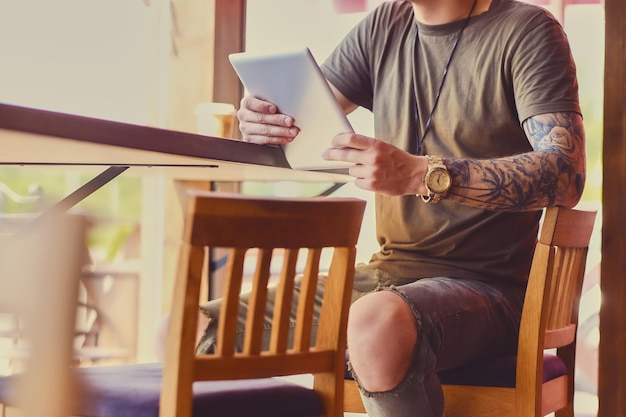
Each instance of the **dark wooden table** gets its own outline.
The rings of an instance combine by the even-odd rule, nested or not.
[[[54,167],[76,167],[101,170],[92,179],[57,204],[52,211],[65,211],[128,169],[147,175],[166,172],[168,176],[184,180],[235,181],[260,180],[327,181],[337,183],[349,182],[349,177],[336,172],[316,172],[291,169],[280,147],[257,145],[236,140],[203,136],[195,134],[23,107],[0,103],[0,165]]]

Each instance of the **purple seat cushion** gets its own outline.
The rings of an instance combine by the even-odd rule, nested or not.
[[[439,379],[442,384],[459,385],[485,386],[500,387],[515,387],[516,375],[516,356],[510,356],[487,361],[479,361],[457,368],[438,372]],[[543,382],[549,381],[563,375],[567,374],[567,369],[564,363],[559,357],[549,354],[544,354]],[[346,365],[345,376],[346,379],[353,379]],[[348,358],[347,352],[345,357]]]
[[[442,384],[468,385],[481,386],[506,387],[515,387],[516,383],[516,368],[517,356],[511,356],[489,361],[482,361],[470,364],[462,367],[439,372],[437,373]],[[555,355],[545,354],[543,364],[543,382],[549,381],[563,375],[567,375],[567,369],[563,361]]]
[[[194,383],[193,417],[307,417],[322,414],[324,408],[321,400],[315,392],[305,387],[281,379],[264,378],[260,379],[225,381],[207,381]],[[76,369],[80,390],[73,405],[72,414],[87,417],[158,417],[162,372],[162,364],[145,364],[82,368]],[[0,378],[0,402],[10,405],[15,404],[14,396],[9,387],[9,382],[13,377]]]

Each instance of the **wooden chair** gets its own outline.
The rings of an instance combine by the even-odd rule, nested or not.
[[[60,215],[18,234],[0,240],[0,309],[18,317],[25,322],[24,333],[28,346],[25,372],[20,375],[14,375],[2,378],[0,382],[0,397],[11,397],[14,405],[24,409],[24,417],[58,417],[67,416],[69,400],[72,392],[70,368],[76,313],[75,303],[77,298],[83,258],[79,256],[84,245],[85,222],[81,216]]]
[[[595,219],[595,212],[558,208],[547,208],[538,242],[535,248],[522,315],[517,356],[502,358],[474,363],[461,368],[437,373],[443,386],[446,417],[540,417],[556,411],[556,417],[573,417],[574,373],[578,308],[585,268],[587,251]],[[345,379],[345,411],[365,413],[356,384],[352,379]],[[555,349],[555,354],[545,351]]]
[[[176,282],[164,364],[144,364],[83,368],[77,370],[79,386],[83,388],[73,405],[72,415],[96,417],[171,417],[210,416],[214,417],[289,416],[340,416],[343,412],[343,378],[346,326],[354,272],[355,247],[360,229],[365,202],[354,199],[288,199],[256,198],[190,191],[186,212],[186,221],[179,271]],[[208,247],[230,248],[227,280],[218,329],[218,342],[215,354],[195,356],[195,345],[198,305]],[[259,257],[253,277],[253,289],[248,310],[243,351],[237,351],[235,344],[240,291],[243,278],[245,253],[249,248],[259,248]],[[266,298],[272,256],[276,248],[283,248],[285,255],[279,281],[269,351],[263,351],[261,345]],[[311,348],[314,303],[321,251],[325,248],[333,248],[333,256],[326,280],[316,340]],[[293,346],[287,346],[297,254],[306,252],[306,264],[300,294]],[[313,389],[283,379],[270,377],[313,373]]]

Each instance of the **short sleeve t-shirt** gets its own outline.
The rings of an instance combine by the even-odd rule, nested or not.
[[[487,12],[471,18],[460,39],[450,65],[430,127],[422,143],[420,154],[439,155],[444,157],[485,159],[502,157],[533,151],[521,125],[524,120],[537,114],[559,112],[580,112],[576,72],[567,39],[559,23],[543,9],[513,0],[494,0]],[[460,21],[436,26],[421,24],[414,19],[412,4],[402,1],[384,2],[348,34],[322,66],[326,78],[349,100],[374,112],[375,137],[414,154],[431,111],[452,46],[464,22]],[[371,257],[370,265],[404,278],[442,277],[526,281],[538,228],[540,211],[522,212],[490,211],[459,204],[445,199],[437,204],[424,204],[419,197],[376,195],[376,229],[380,250]]]

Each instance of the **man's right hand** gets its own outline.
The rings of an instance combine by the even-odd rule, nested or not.
[[[288,143],[294,140],[295,136],[299,133],[299,129],[295,126],[293,117],[278,113],[277,107],[273,104],[263,100],[250,96],[246,96],[241,101],[237,116],[239,123],[239,128],[242,134],[242,140],[253,143],[278,145]]]

